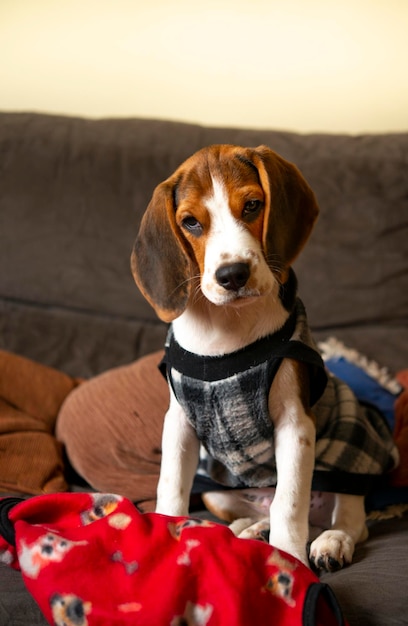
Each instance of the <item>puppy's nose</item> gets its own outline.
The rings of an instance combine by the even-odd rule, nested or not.
[[[218,268],[215,275],[218,284],[227,290],[233,290],[237,291],[247,283],[250,275],[250,268],[248,263],[239,262],[231,264],[225,265]]]

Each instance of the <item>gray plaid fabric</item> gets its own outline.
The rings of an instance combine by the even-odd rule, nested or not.
[[[308,363],[310,367],[311,391],[317,423],[315,478],[324,471],[324,489],[354,493],[365,492],[373,475],[379,475],[397,465],[398,454],[385,420],[376,410],[360,405],[350,388],[332,375],[326,381],[324,366],[310,333],[303,304],[298,300],[294,311],[277,340],[273,335],[226,357],[204,357],[185,352],[176,344],[170,328],[166,349],[167,373],[174,392],[209,455],[206,460],[206,471],[214,480],[229,486],[272,486],[276,484],[276,468],[274,454],[274,432],[268,409],[268,395],[273,378],[285,355]]]

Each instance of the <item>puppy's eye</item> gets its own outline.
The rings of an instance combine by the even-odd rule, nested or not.
[[[263,205],[262,201],[260,200],[248,200],[245,204],[242,212],[242,216],[245,218],[250,219],[255,219],[258,215]]]
[[[192,216],[188,216],[190,217],[186,217],[181,221],[183,228],[184,228],[192,234],[196,236],[201,236],[202,232],[203,231],[202,226],[198,220]]]

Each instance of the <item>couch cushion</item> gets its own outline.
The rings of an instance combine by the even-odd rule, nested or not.
[[[399,581],[406,580],[406,568],[408,560],[408,514],[401,518],[396,518],[375,523],[370,528],[370,533],[368,541],[357,546],[352,565],[332,574],[325,574],[321,576],[321,580],[329,584],[334,591],[344,612],[345,617],[349,622],[350,626],[398,626],[407,623],[408,605],[408,596]]]

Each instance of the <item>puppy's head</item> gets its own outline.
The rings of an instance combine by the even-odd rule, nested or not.
[[[202,294],[215,305],[241,306],[253,299],[267,294],[286,282],[289,268],[307,240],[318,214],[318,209],[314,194],[298,169],[264,145],[255,149],[226,145],[217,145],[200,150],[181,165],[171,177],[158,186],[144,215],[132,253],[131,264],[133,275],[140,289],[162,320],[169,322],[179,316],[185,309],[190,299]]]

